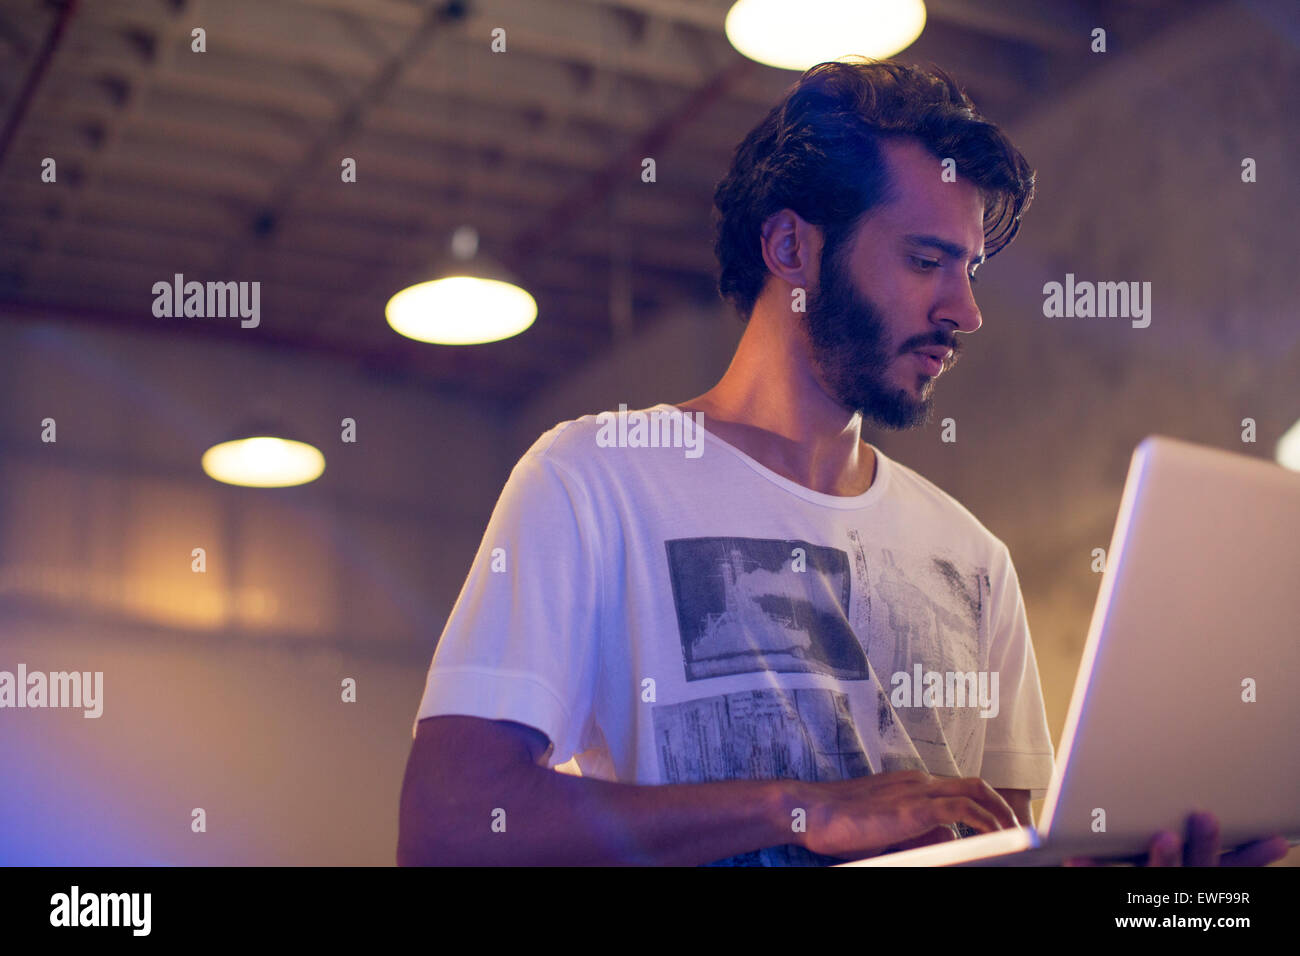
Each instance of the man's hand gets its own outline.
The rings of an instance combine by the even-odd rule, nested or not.
[[[940,778],[921,771],[904,771],[872,775],[840,781],[800,784],[792,796],[793,805],[807,810],[807,827],[800,843],[815,853],[844,858],[855,858],[878,854],[887,849],[902,849],[957,837],[948,825],[961,822],[982,834],[1019,825],[1011,806],[987,783],[979,778]]]
[[[1262,866],[1283,858],[1289,850],[1289,844],[1283,836],[1275,835],[1246,845],[1232,852],[1222,854],[1220,840],[1220,828],[1216,817],[1212,813],[1200,812],[1188,817],[1186,842],[1181,844],[1176,834],[1171,831],[1164,831],[1156,835],[1149,845],[1146,867],[1186,866]],[[1089,866],[1104,865],[1105,861],[1079,857],[1065,861],[1065,866]]]

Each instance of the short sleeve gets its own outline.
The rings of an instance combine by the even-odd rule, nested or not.
[[[412,734],[422,718],[441,715],[462,715],[523,723],[546,734],[553,746],[548,765],[560,764],[584,749],[590,731],[599,649],[601,580],[594,523],[587,493],[566,471],[534,446],[516,465],[500,495],[470,571],[434,652]]]
[[[1054,765],[1054,754],[1044,706],[1039,675],[1018,576],[1004,543],[1001,549],[1002,559],[991,580],[992,634],[989,669],[998,675],[999,705],[997,716],[989,717],[980,776],[996,789],[1029,789],[1031,801],[1043,798],[1050,783]]]

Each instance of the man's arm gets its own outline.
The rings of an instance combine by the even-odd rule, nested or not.
[[[406,769],[399,811],[398,865],[697,865],[762,847],[793,842],[780,781],[740,781],[658,787],[626,785],[558,773],[540,764],[549,744],[545,734],[517,723],[462,716],[439,716],[420,720]]]
[[[463,716],[437,716],[419,721],[400,796],[398,865],[698,865],[770,846],[794,844],[831,856],[863,856],[956,821],[986,832],[1013,825],[1010,807],[982,780],[938,778],[913,770],[824,783],[778,780],[656,785],[621,784],[558,773],[541,764],[549,742],[540,732],[516,723]]]

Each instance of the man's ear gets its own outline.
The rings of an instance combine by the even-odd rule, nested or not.
[[[770,274],[794,288],[802,288],[810,292],[816,285],[823,237],[821,228],[809,223],[792,210],[783,209],[768,217],[763,224],[760,236],[762,255]]]

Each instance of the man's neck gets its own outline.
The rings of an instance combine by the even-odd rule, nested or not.
[[[737,388],[737,381],[725,379],[709,391],[678,406],[685,411],[703,413],[705,427],[716,436],[740,450],[769,469],[813,491],[836,496],[854,496],[862,494],[874,483],[876,471],[875,451],[861,437],[861,417],[841,409],[817,408],[795,402],[781,403],[781,389],[770,384],[763,393]]]
[[[708,431],[740,450],[763,466],[810,490],[839,497],[854,497],[866,492],[876,480],[876,451],[863,440],[856,419],[834,431],[810,431],[806,424],[791,416],[756,416],[744,408],[729,408],[710,401],[710,392],[677,405],[682,411],[703,412]]]
[[[811,490],[835,496],[857,496],[874,484],[876,469],[875,452],[861,437],[861,414],[853,414],[830,398],[814,377],[807,358],[807,345],[787,313],[781,314],[775,299],[760,298],[729,366],[721,380],[711,390],[678,406],[685,410],[704,413],[707,429],[771,470]]]

